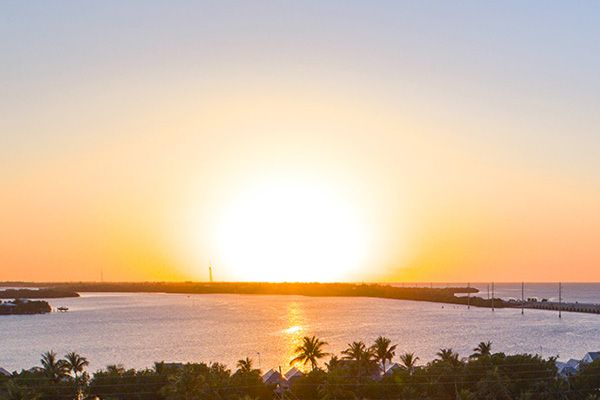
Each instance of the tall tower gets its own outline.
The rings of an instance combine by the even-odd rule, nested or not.
[[[524,298],[524,282],[522,282],[521,289],[522,294],[521,303],[521,314],[524,315],[524,307],[525,303]]]
[[[213,269],[212,271],[213,263],[211,258],[209,266],[209,280],[212,284],[213,280]]]
[[[562,282],[559,282],[559,297],[558,312],[559,310],[558,317],[561,318],[562,318]]]

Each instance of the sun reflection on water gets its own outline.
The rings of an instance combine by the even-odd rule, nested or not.
[[[291,334],[293,334],[302,331],[302,327],[298,325],[294,325],[296,326],[293,326],[284,330],[284,333]]]
[[[290,362],[295,356],[295,349],[300,346],[304,335],[305,321],[304,314],[298,302],[289,302],[287,308],[287,322],[288,328],[283,330],[284,338],[286,345],[287,352],[286,357],[286,367],[291,367]],[[301,367],[301,365],[295,364],[292,366]]]

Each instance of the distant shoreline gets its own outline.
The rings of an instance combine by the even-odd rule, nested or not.
[[[600,305],[583,303],[562,303],[546,301],[531,301],[505,300],[501,298],[484,298],[471,295],[479,292],[478,288],[461,286],[440,288],[430,287],[400,287],[387,284],[365,283],[281,283],[259,282],[85,282],[44,283],[23,282],[2,282],[0,286],[15,288],[19,286],[29,288],[43,288],[38,292],[51,294],[46,298],[77,297],[79,292],[148,293],[189,294],[236,294],[259,295],[296,295],[314,297],[359,297],[430,302],[488,308],[519,308],[600,314]],[[17,289],[16,291],[38,293],[33,289]],[[23,294],[21,298],[29,297]]]
[[[399,287],[381,284],[327,283],[277,283],[255,282],[155,282],[131,283],[69,282],[59,283],[11,282],[9,283],[0,283],[1,286],[43,287],[50,290],[68,293],[73,292],[123,292],[197,294],[241,294],[274,295],[293,295],[329,297],[365,297],[389,299],[423,301],[454,304],[468,304],[485,307],[488,300],[475,297],[459,297],[455,294],[478,293],[478,289],[470,287],[425,288],[421,287]],[[495,299],[498,307],[502,307],[503,300]]]
[[[75,291],[49,287],[44,287],[36,289],[30,287],[22,288],[14,288],[12,287],[8,289],[0,290],[0,299],[49,299],[58,298],[79,297],[79,294]]]

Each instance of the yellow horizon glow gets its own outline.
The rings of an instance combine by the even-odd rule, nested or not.
[[[369,2],[190,2],[96,2],[74,7],[71,2],[20,2],[0,2],[3,60],[0,67],[0,281],[98,281],[102,270],[105,281],[207,281],[209,259],[213,257],[215,280],[390,281],[600,281],[600,219],[599,52],[595,52],[600,31],[594,12],[562,2],[540,13],[536,3],[508,5],[503,2],[389,2],[375,7]]]

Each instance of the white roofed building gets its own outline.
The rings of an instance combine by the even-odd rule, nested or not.
[[[594,352],[590,352],[586,353],[584,357],[582,358],[581,363],[583,363],[588,364],[600,359],[600,352],[598,351]]]

